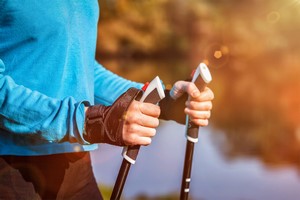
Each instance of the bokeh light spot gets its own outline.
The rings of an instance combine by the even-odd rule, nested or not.
[[[166,84],[166,86],[165,86],[167,90],[171,90],[172,88],[172,84]]]
[[[214,56],[217,60],[218,59],[222,57],[222,53],[219,49],[218,51],[215,51]]]
[[[280,19],[280,17],[281,17],[279,12],[275,11],[270,12],[267,16],[267,19],[268,23],[273,24],[277,23]]]
[[[228,47],[223,45],[222,47],[221,45],[221,50],[222,54],[226,55],[227,54],[229,53],[229,48]]]
[[[214,68],[219,68],[225,66],[228,62],[230,54],[230,50],[228,46],[224,44],[216,43],[212,43],[214,44],[210,44],[206,49],[205,47],[205,58],[207,61],[207,63],[206,64]]]

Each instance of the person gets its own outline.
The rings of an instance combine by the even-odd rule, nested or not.
[[[182,120],[173,115],[170,108],[181,106],[196,124],[200,126],[207,126],[212,107],[213,92],[208,87],[201,94],[193,83],[185,81],[179,81],[175,83],[171,91],[166,91],[167,97],[158,105],[138,102],[136,97],[140,95],[142,84],[125,79],[109,71],[95,60],[97,24],[99,12],[98,1],[94,0],[69,1],[53,0],[55,1],[35,0],[22,1],[14,0],[0,0],[0,199],[98,199],[102,198],[93,174],[89,152],[97,148],[98,143],[107,143],[120,146],[129,145],[150,145],[152,137],[157,133],[155,129],[159,124],[159,118],[169,120]],[[185,105],[186,95],[191,95],[191,99]]]

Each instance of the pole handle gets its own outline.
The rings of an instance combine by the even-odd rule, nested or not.
[[[212,77],[208,68],[205,63],[200,63],[198,67],[196,69],[192,74],[192,81],[198,88],[200,92],[203,92],[208,83],[210,83],[212,79]],[[191,121],[187,115],[186,117],[186,134],[187,140],[194,143],[198,142],[198,131],[199,127],[192,122]]]
[[[144,91],[145,90],[140,100],[140,102],[144,102],[156,104],[165,97],[164,89],[163,88],[162,83],[157,75],[146,87],[143,87]],[[132,146],[128,146],[123,148],[122,157],[132,164],[136,164],[135,163],[140,147],[139,145],[136,145]]]

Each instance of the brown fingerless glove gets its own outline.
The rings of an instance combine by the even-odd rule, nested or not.
[[[184,124],[185,124],[186,118],[186,116],[184,112],[185,106],[185,102],[187,101],[188,97],[188,96],[185,92],[182,96],[175,100],[170,96],[170,90],[165,90],[165,98],[160,101],[159,105],[161,109],[161,112],[160,119],[169,120],[173,120],[179,123]]]
[[[138,89],[134,88],[130,88],[115,101],[112,106],[108,106],[98,105],[89,107],[86,112],[85,124],[85,128],[84,139],[91,143],[107,143],[120,146],[125,146],[125,144],[122,135],[124,120],[124,116],[128,108],[131,103],[142,91]]]

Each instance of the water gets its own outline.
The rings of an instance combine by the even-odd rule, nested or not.
[[[191,199],[216,200],[264,200],[268,199],[277,200],[298,200],[300,197],[300,181],[299,174],[296,168],[290,167],[270,168],[258,159],[248,157],[242,157],[228,161],[223,155],[217,145],[215,137],[220,137],[220,133],[216,134],[215,130],[208,126],[200,129],[199,140],[195,147],[194,160],[192,171],[192,178],[190,192]],[[126,199],[132,199],[136,196],[142,194],[146,196],[153,197],[174,193],[179,196],[183,164],[185,148],[184,126],[171,121],[161,123],[156,136],[150,146],[141,148],[136,164],[131,167],[123,193]],[[93,166],[96,178],[99,183],[113,186],[122,160],[121,154],[122,148],[107,145],[100,145],[100,149],[92,153]]]
[[[190,196],[194,199],[207,200],[293,200],[300,199],[300,156],[300,130],[299,126],[300,116],[300,83],[299,79],[300,71],[297,67],[280,67],[275,68],[276,64],[271,60],[256,68],[250,63],[242,70],[237,70],[230,65],[219,68],[209,65],[214,81],[209,85],[215,94],[210,125],[200,130],[199,139],[195,149]],[[173,199],[179,199],[182,172],[185,148],[184,126],[171,122],[163,122],[159,128],[158,132],[151,145],[141,149],[136,165],[132,165],[123,193],[127,199],[133,199],[137,196],[142,197],[151,197],[155,199],[159,196],[172,194]],[[141,82],[147,82],[157,75],[163,80],[166,85],[171,85],[177,80],[186,79],[197,63],[187,62],[182,59],[166,60],[135,60],[131,59],[119,61],[113,60],[101,60],[103,64],[112,71],[126,78]],[[92,153],[94,169],[97,180],[101,185],[113,186],[122,160],[121,154],[122,148],[105,145],[100,145],[100,149]]]
[[[178,2],[169,1],[171,6],[166,6],[166,10],[146,5],[142,10],[141,19],[145,17],[145,23],[152,12],[156,20],[150,22],[162,28],[152,28],[148,36],[153,36],[151,44],[156,47],[158,57],[153,56],[151,61],[143,57],[133,57],[135,52],[152,52],[135,41],[141,41],[150,26],[136,26],[130,14],[138,12],[127,12],[115,20],[125,22],[120,24],[120,29],[114,29],[117,33],[125,27],[134,29],[126,34],[112,34],[111,29],[104,30],[112,24],[112,18],[101,26],[102,33],[110,33],[109,37],[104,37],[98,41],[104,41],[102,52],[108,51],[116,44],[115,51],[107,52],[113,56],[109,59],[99,59],[103,64],[115,73],[135,81],[146,82],[159,75],[166,85],[172,85],[176,80],[185,79],[200,61],[207,60],[214,79],[210,85],[215,94],[215,98],[209,127],[201,129],[200,140],[195,150],[191,189],[192,199],[233,200],[293,200],[300,199],[299,188],[300,156],[300,69],[298,29],[299,21],[299,4],[292,1],[190,1],[179,6]],[[178,199],[185,149],[184,128],[172,122],[162,124],[151,146],[142,149],[137,162],[131,169],[124,191],[125,196],[130,199],[139,194],[155,197],[166,194],[175,193],[174,199]],[[113,185],[121,162],[120,148],[101,145],[100,149],[93,153],[93,158],[97,180],[102,184]],[[172,52],[185,52],[185,57],[178,57]],[[117,60],[118,56],[123,53],[123,60]],[[153,12],[144,11],[154,8]],[[161,51],[167,46],[168,51]],[[167,16],[166,20],[160,16]]]

